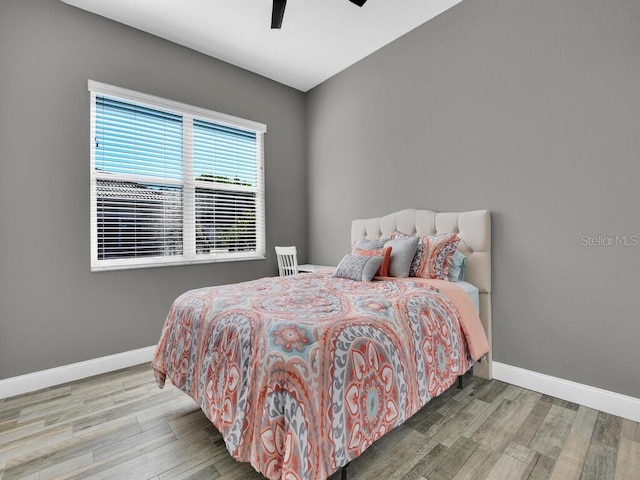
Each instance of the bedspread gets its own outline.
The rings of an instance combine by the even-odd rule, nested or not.
[[[373,442],[417,412],[427,401],[448,389],[474,362],[467,349],[467,341],[482,345],[484,341],[470,338],[483,330],[475,311],[458,307],[432,283],[415,279],[389,279],[370,282],[359,282],[331,277],[326,272],[273,278],[188,291],[175,300],[167,317],[152,365],[161,387],[168,377],[173,384],[193,397],[222,435],[229,453],[238,461],[247,461],[269,479],[304,480],[324,479],[368,448]],[[485,355],[480,346],[474,357]]]

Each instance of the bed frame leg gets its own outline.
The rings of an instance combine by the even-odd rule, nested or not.
[[[348,463],[342,467],[341,470],[341,480],[347,480],[347,469],[350,463]]]
[[[457,388],[459,389],[463,389],[463,377],[461,374],[459,377],[458,375],[458,379]]]

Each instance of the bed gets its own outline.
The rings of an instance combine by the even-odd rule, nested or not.
[[[463,290],[448,280],[378,276],[371,283],[333,277],[330,272],[309,273],[192,290],[175,299],[168,316],[151,366],[161,387],[167,379],[192,397],[221,433],[230,454],[237,460],[248,462],[270,480],[322,480],[343,467],[383,436],[448,388],[475,363],[474,373],[490,378],[490,224],[488,211],[437,213],[426,210],[405,210],[379,218],[352,221],[351,242],[390,236],[396,231],[424,236],[451,232],[460,237],[458,248],[467,258],[466,280],[479,288],[479,317],[471,300]]]

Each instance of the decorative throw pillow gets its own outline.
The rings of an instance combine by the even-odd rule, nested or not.
[[[463,281],[465,276],[467,259],[466,259],[465,255],[456,250],[451,258],[451,261],[449,269],[448,276],[449,281],[456,282]]]
[[[336,268],[332,277],[343,278],[359,281],[371,281],[383,261],[383,256],[371,256],[345,255]]]
[[[411,264],[410,272],[410,276],[435,279],[447,279],[448,272],[450,267],[451,259],[457,248],[459,241],[459,237],[455,234],[443,234],[435,236],[421,236],[417,237],[397,231],[392,235],[392,239],[399,239],[414,238],[418,239],[418,244],[415,255]]]
[[[361,249],[356,246],[351,253],[355,255],[366,256],[380,256],[384,259],[380,267],[376,273],[376,275],[381,276],[388,276],[388,272],[390,260],[392,249],[391,247],[368,249]]]
[[[394,277],[408,277],[410,272],[410,268],[418,246],[418,237],[408,237],[406,238],[401,238],[393,239],[393,238],[385,243],[385,247],[391,247],[392,249],[389,270],[389,276]]]
[[[385,244],[390,238],[386,237],[382,238],[373,240],[365,239],[361,239],[356,242],[354,248],[358,248],[364,250],[383,248]]]

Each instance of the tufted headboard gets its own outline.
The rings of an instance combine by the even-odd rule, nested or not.
[[[447,233],[456,233],[461,239],[458,250],[467,257],[467,267],[465,280],[475,285],[480,290],[480,317],[491,346],[492,342],[491,307],[491,228],[489,211],[483,210],[439,213],[427,210],[407,209],[381,217],[353,220],[351,230],[351,243],[363,238],[372,239],[390,236],[396,230],[409,234],[428,235]],[[486,378],[492,378],[491,366],[492,360],[492,352],[474,367],[474,374]]]

